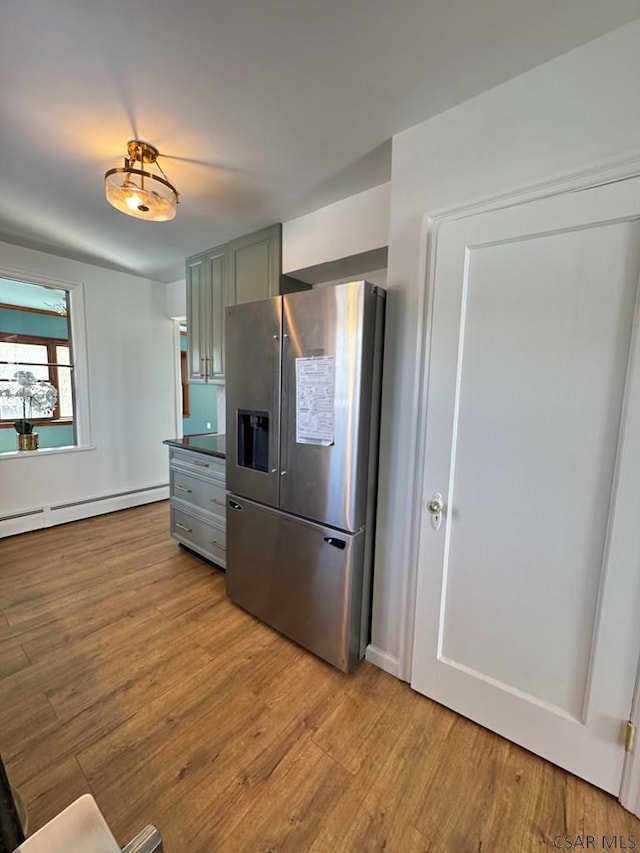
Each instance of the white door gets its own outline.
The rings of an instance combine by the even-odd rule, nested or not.
[[[423,484],[425,511],[421,524],[412,687],[610,792],[619,792],[624,756],[621,732],[630,712],[640,641],[640,372],[637,341],[640,252],[640,180],[634,179],[443,223],[437,234],[430,335]],[[427,501],[440,492],[446,505],[440,522],[426,508]]]

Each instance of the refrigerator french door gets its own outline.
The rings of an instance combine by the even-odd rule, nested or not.
[[[349,671],[363,654],[369,638],[385,291],[363,281],[296,293],[226,309],[227,420],[227,592],[232,601],[342,670]]]

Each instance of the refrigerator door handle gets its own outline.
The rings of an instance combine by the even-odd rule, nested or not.
[[[323,537],[323,540],[327,543],[333,546],[342,550],[345,548],[346,544],[345,540],[334,537]]]
[[[228,499],[228,504],[229,508],[238,511],[242,511],[243,507],[238,503],[230,499],[229,501]]]

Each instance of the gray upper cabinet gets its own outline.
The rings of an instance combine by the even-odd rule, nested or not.
[[[229,282],[229,304],[239,304],[267,298],[280,294],[279,285],[281,262],[282,227],[280,223],[231,241],[227,246]]]
[[[186,270],[187,327],[189,382],[219,382],[224,380],[224,312],[227,302],[227,290],[228,286],[226,245],[187,259]]]
[[[309,289],[310,285],[281,274],[282,226],[278,223],[272,226],[231,241],[223,245],[187,259],[186,268],[187,326],[189,382],[224,382],[225,329],[224,324],[225,308],[230,305],[256,301],[296,290]]]

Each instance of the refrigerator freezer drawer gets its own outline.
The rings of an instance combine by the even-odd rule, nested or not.
[[[316,524],[231,495],[227,501],[227,594],[232,601],[293,640],[343,671],[350,671],[359,659],[363,633],[370,627],[362,624],[362,577],[364,553],[364,530],[349,534]]]

